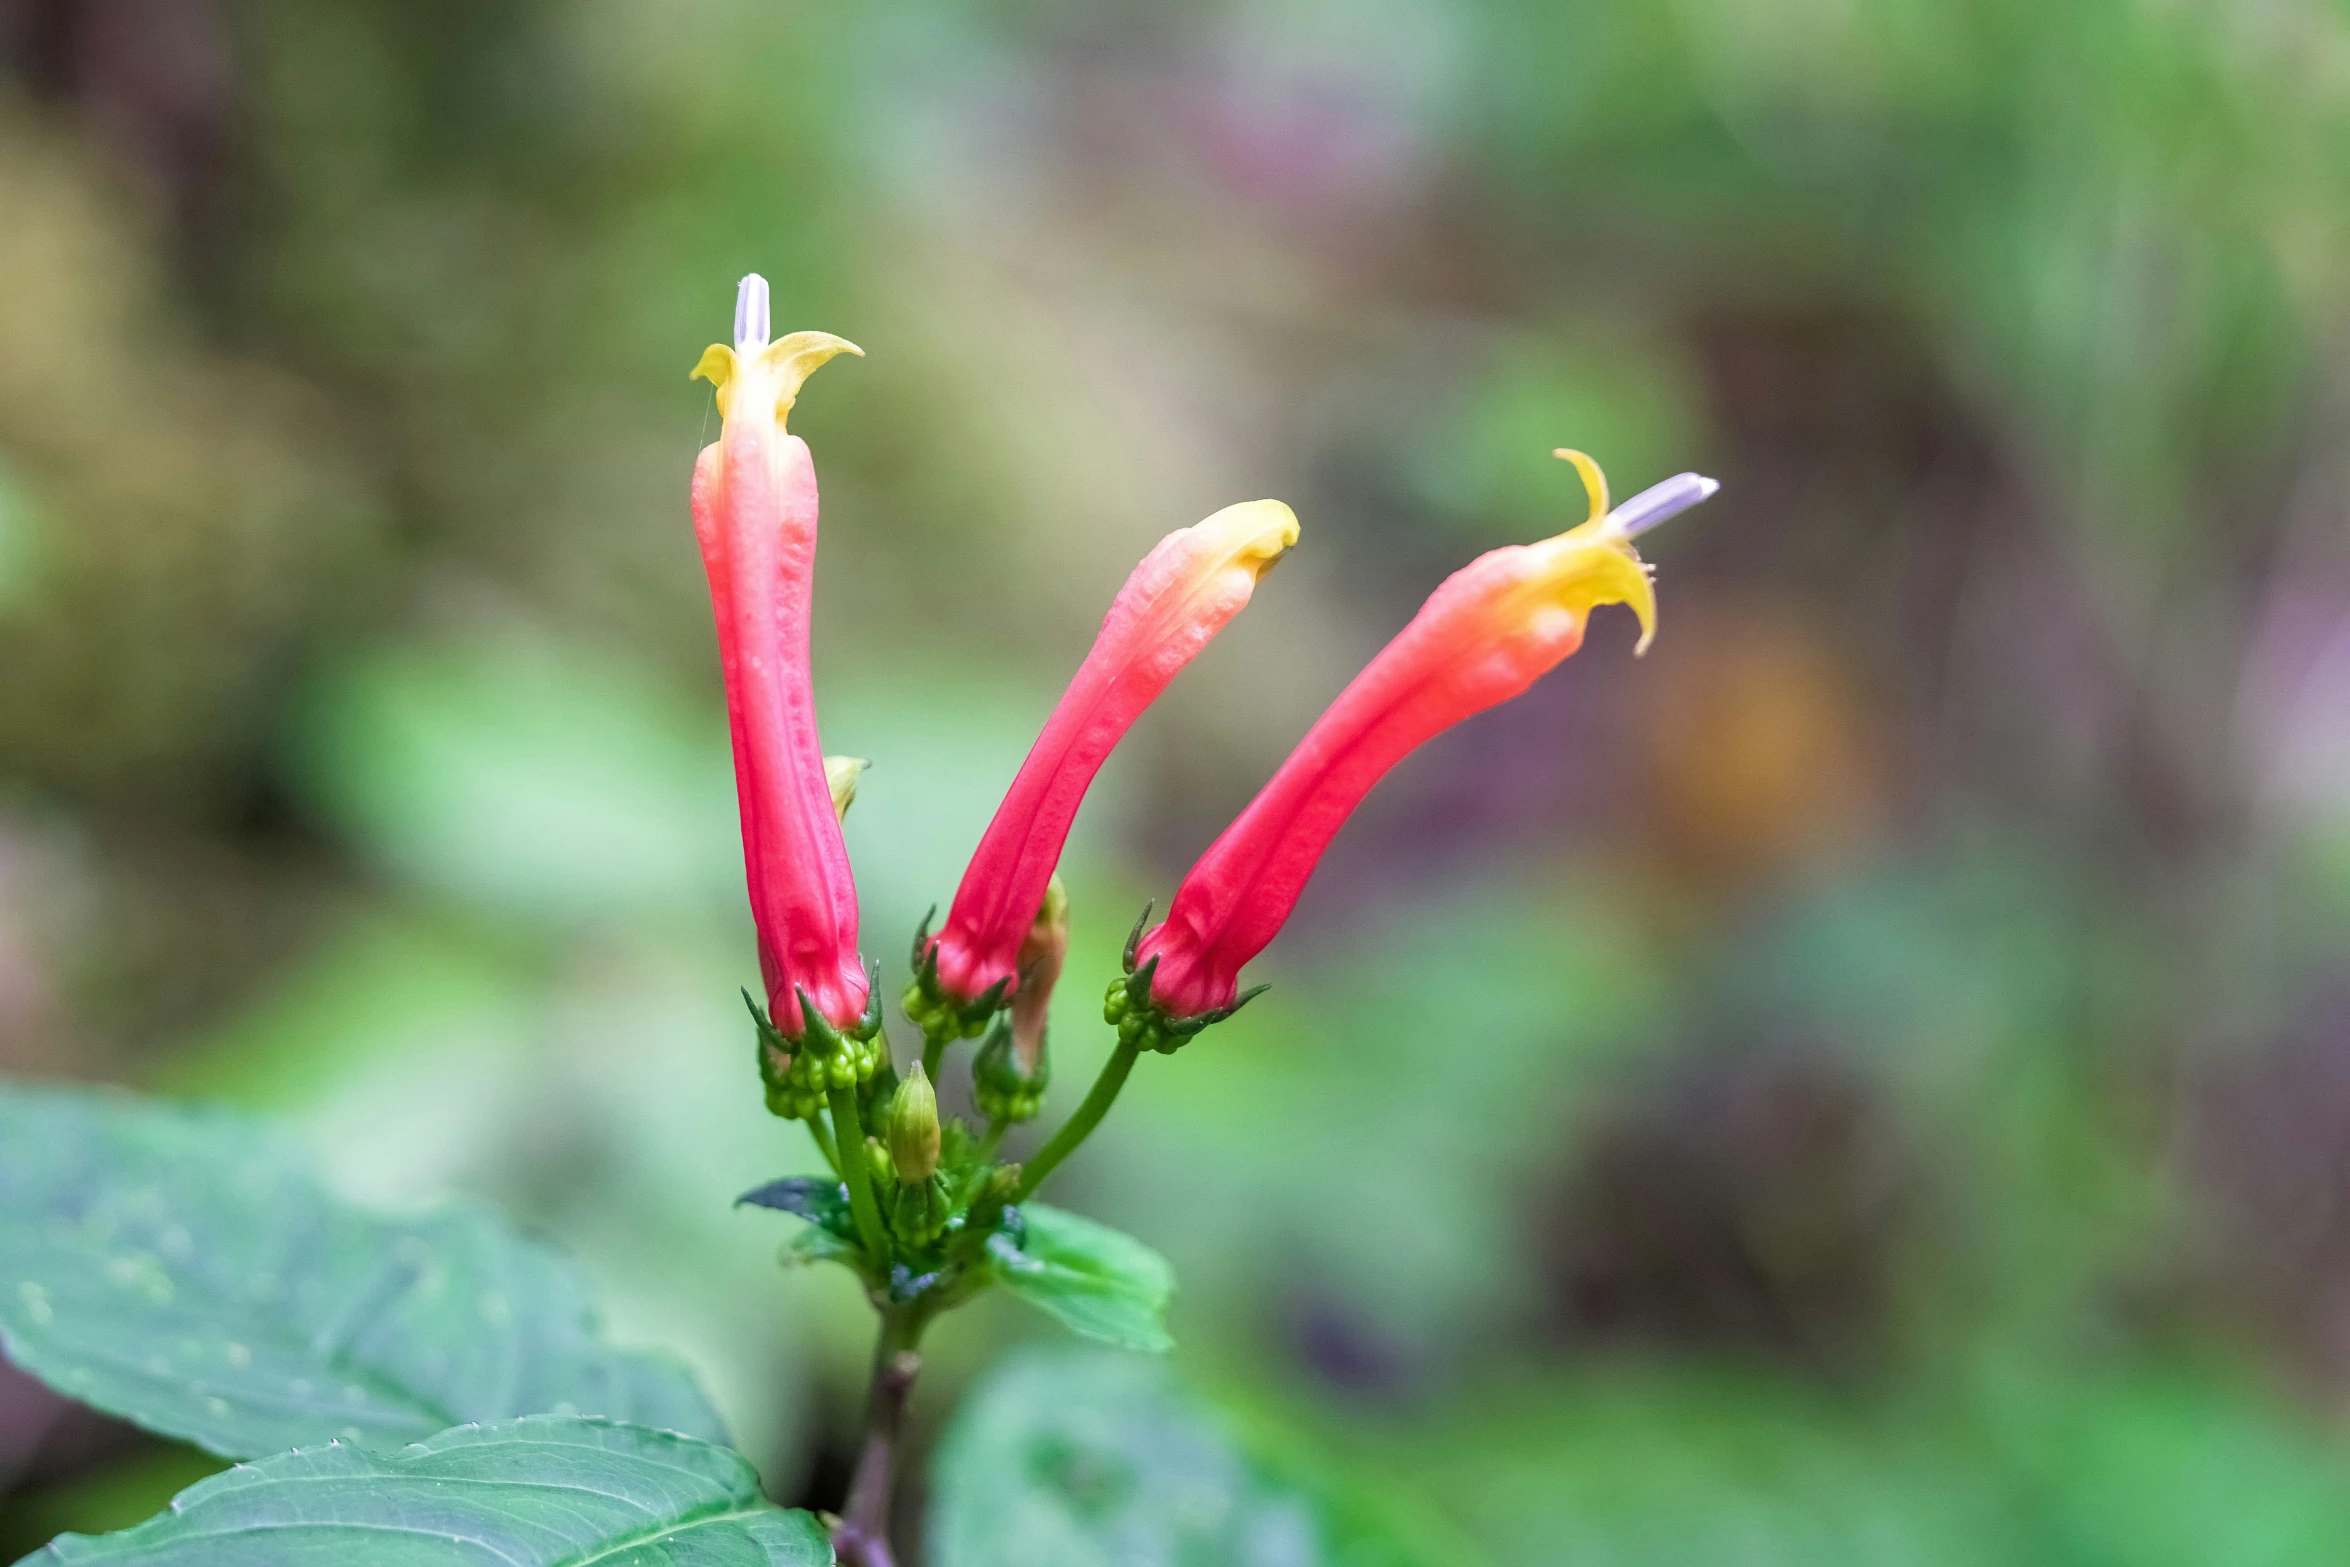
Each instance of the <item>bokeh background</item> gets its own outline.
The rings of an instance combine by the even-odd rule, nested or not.
[[[890,987],[1126,569],[1163,532],[1260,494],[1295,505],[1302,547],[1147,718],[1096,787],[1068,859],[1078,944],[1055,1018],[1058,1111],[1105,1053],[1094,1007],[1119,943],[1362,660],[1457,563],[1581,516],[1560,443],[1595,452],[1622,492],[1697,467],[1725,491],[1654,537],[1663,628],[1643,661],[1618,610],[1560,672],[1407,762],[1350,825],[1259,976],[1276,990],[1177,1059],[1152,1059],[1058,1193],[1174,1258],[1181,1374],[1504,1563],[2296,1564],[2350,1557],[2350,20],[2319,0],[1213,0],[864,5],[702,0],[0,0],[0,1070],[249,1103],[292,1118],[352,1193],[391,1205],[486,1194],[586,1259],[622,1335],[691,1355],[781,1499],[835,1505],[851,1451],[868,1320],[846,1278],[777,1268],[788,1221],[727,1202],[811,1156],[760,1108],[736,986],[752,977],[714,652],[683,492],[712,398],[685,376],[752,268],[774,279],[778,326],[842,332],[870,354],[823,370],[794,413],[826,485],[817,652],[827,747],[873,761],[847,831]],[[0,1382],[0,1548],[144,1516],[203,1461]],[[989,1303],[946,1325],[917,1412],[933,1435],[978,1367],[1050,1326]]]

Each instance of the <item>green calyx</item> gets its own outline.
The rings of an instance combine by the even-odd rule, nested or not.
[[[1029,1121],[1039,1113],[1051,1077],[1049,1053],[1040,1049],[1033,1073],[1023,1070],[1009,1021],[999,1018],[973,1060],[973,1094],[976,1107],[991,1124],[1010,1125]]]
[[[877,972],[870,983],[866,1011],[853,1029],[843,1032],[829,1024],[803,989],[797,992],[805,1032],[797,1041],[784,1035],[746,990],[743,997],[757,1029],[757,1059],[769,1112],[785,1119],[807,1119],[825,1107],[832,1088],[855,1088],[870,1082],[888,1060],[886,1043],[881,1036],[881,1011]]]
[[[906,1017],[922,1029],[927,1043],[937,1046],[980,1035],[1003,1005],[1010,980],[1001,980],[967,1003],[947,994],[939,981],[937,945],[930,937],[930,925],[937,912],[935,905],[922,920],[913,942],[910,963],[914,976],[901,1001]]]
[[[1179,1016],[1170,1013],[1152,997],[1152,985],[1159,959],[1155,956],[1137,963],[1139,946],[1152,909],[1147,902],[1127,941],[1123,956],[1124,977],[1112,982],[1105,995],[1104,1019],[1116,1028],[1121,1045],[1171,1055],[1208,1027],[1228,1019],[1271,986],[1259,985],[1240,993],[1231,1004],[1195,1015]]]
[[[891,1229],[901,1242],[914,1247],[927,1246],[943,1235],[955,1209],[949,1183],[943,1174],[935,1172],[919,1181],[902,1181],[897,1188],[889,1209]]]

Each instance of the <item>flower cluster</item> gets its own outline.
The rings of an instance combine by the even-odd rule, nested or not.
[[[712,346],[694,372],[715,383],[725,428],[696,464],[691,503],[710,581],[733,740],[747,876],[767,1003],[753,1009],[770,1108],[810,1124],[858,1206],[867,1246],[926,1245],[952,1226],[960,1193],[1025,1194],[1098,1118],[1138,1051],[1171,1051],[1247,1001],[1240,974],[1282,927],[1331,840],[1375,783],[1406,754],[1451,725],[1518,694],[1581,645],[1593,609],[1623,603],[1639,618],[1644,649],[1656,621],[1650,574],[1633,545],[1641,531],[1713,494],[1713,481],[1685,473],[1613,508],[1595,462],[1566,449],[1590,496],[1587,520],[1552,539],[1490,551],[1456,572],[1334,701],[1262,789],[1182,879],[1160,924],[1138,923],[1104,1010],[1121,1043],[1116,1060],[1076,1118],[1011,1182],[987,1162],[1004,1127],[1037,1114],[1049,1079],[1045,1010],[1067,952],[1069,911],[1055,871],[1080,804],[1111,750],[1180,671],[1247,605],[1268,570],[1300,539],[1297,517],[1277,500],[1240,503],[1166,536],[1132,572],[978,843],[940,928],[916,933],[905,1010],[926,1036],[923,1060],[901,1086],[881,1034],[878,978],[859,953],[856,894],[840,827],[862,763],[823,755],[816,729],[808,653],[818,496],[809,450],[784,424],[805,377],[853,344],[812,331],[769,341],[766,284],[754,276],[742,284],[733,346]],[[934,1082],[947,1045],[982,1034],[973,1094],[990,1127],[983,1143],[956,1132],[942,1173]],[[862,1177],[894,1180],[886,1218]]]

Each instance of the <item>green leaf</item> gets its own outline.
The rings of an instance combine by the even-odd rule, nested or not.
[[[139,1564],[143,1567],[335,1567],[443,1567],[454,1562],[488,1561],[518,1567],[595,1562],[703,1564],[715,1567],[821,1567],[834,1559],[825,1531],[808,1512],[780,1510],[761,1496],[756,1473],[738,1453],[697,1439],[627,1424],[562,1416],[534,1416],[493,1425],[460,1427],[396,1451],[375,1453],[341,1443],[285,1453],[204,1480],[175,1498],[169,1511],[129,1530],[105,1536],[64,1535],[19,1566]]]
[[[1478,1559],[1458,1539],[1407,1510],[1387,1486],[1368,1501],[1369,1489],[1335,1481],[1325,1466],[1266,1451],[1263,1428],[1241,1440],[1235,1426],[1182,1387],[1166,1363],[1087,1351],[1062,1351],[1019,1356],[974,1392],[946,1434],[936,1465],[929,1536],[934,1567],[1193,1567],[1461,1567]]]
[[[845,1186],[835,1177],[802,1176],[778,1179],[747,1192],[736,1200],[736,1206],[753,1205],[789,1213],[844,1239],[854,1239],[854,1221]]]
[[[1173,1345],[1163,1321],[1176,1284],[1172,1268],[1158,1253],[1122,1232],[1064,1211],[1031,1202],[1016,1210],[1021,1220],[989,1237],[988,1252],[993,1279],[1008,1292],[1048,1313],[1078,1334],[1125,1348],[1161,1354]]]
[[[398,1220],[350,1210],[324,1193],[303,1157],[270,1126],[229,1112],[178,1107],[108,1091],[0,1086],[0,1346],[12,1362],[70,1397],[228,1457],[253,1457],[337,1438],[379,1449],[419,1440],[451,1425],[541,1413],[601,1415],[726,1441],[723,1426],[683,1365],[661,1355],[616,1350],[600,1341],[583,1283],[568,1260],[464,1206]]]

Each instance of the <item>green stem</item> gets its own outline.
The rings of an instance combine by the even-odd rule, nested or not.
[[[1022,1181],[1012,1201],[1021,1202],[1031,1196],[1053,1169],[1080,1145],[1102,1120],[1118,1096],[1139,1055],[1140,1045],[1120,1041],[1080,1107],[1024,1168]]]
[[[938,1080],[945,1049],[949,1041],[946,1037],[926,1029],[922,1061],[926,1076],[935,1084]]]
[[[834,1143],[828,1131],[816,1114],[812,1113],[805,1118],[805,1123],[810,1135],[836,1176],[841,1175],[841,1165]]]
[[[858,1113],[855,1085],[832,1085],[828,1092],[841,1167],[839,1172],[848,1189],[853,1217],[874,1268],[886,1273],[890,1259],[878,1206],[873,1192],[866,1157],[865,1136]]]

